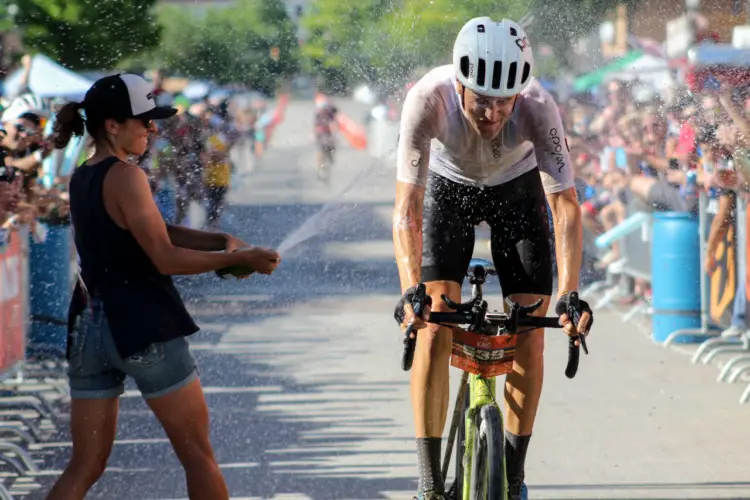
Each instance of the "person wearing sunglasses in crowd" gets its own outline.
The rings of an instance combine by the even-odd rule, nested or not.
[[[80,260],[80,275],[69,310],[68,373],[72,399],[71,410],[72,458],[47,498],[54,500],[81,500],[104,471],[115,439],[119,397],[123,392],[126,375],[133,378],[147,403],[164,428],[185,471],[189,498],[204,500],[226,500],[230,497],[210,444],[208,411],[196,365],[185,338],[198,331],[170,276],[198,274],[238,265],[262,274],[272,274],[281,260],[275,251],[251,247],[232,236],[166,225],[152,197],[146,173],[127,158],[142,156],[156,127],[153,121],[174,116],[176,109],[155,104],[151,86],[139,75],[121,74],[102,78],[89,89],[82,103],[67,103],[57,115],[55,148],[64,149],[73,135],[82,136],[85,129],[94,140],[95,153],[75,171],[70,181],[70,210],[76,246]]]
[[[0,121],[5,132],[0,143],[9,153],[10,164],[32,178],[44,159],[51,150],[51,138],[44,138],[42,134],[43,130],[42,121],[48,117],[49,111],[48,107],[42,99],[32,94],[25,94],[13,100],[9,107],[3,111]]]
[[[49,108],[44,100],[30,92],[16,97],[3,112],[0,118],[0,147],[3,151],[4,164],[8,169],[5,178],[14,186],[18,186],[22,193],[15,210],[19,216],[15,223],[25,223],[34,225],[36,217],[43,214],[40,206],[54,201],[55,196],[40,192],[36,183],[44,160],[50,153],[52,149],[53,136],[43,137],[44,122],[49,116]]]

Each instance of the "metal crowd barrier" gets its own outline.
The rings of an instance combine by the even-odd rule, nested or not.
[[[720,245],[716,257],[718,265],[717,271],[710,277],[701,269],[700,277],[701,297],[700,328],[673,331],[662,344],[666,347],[672,345],[678,337],[699,335],[711,337],[699,344],[692,358],[692,362],[706,364],[717,360],[719,356],[728,356],[727,362],[721,364],[717,382],[724,383],[749,382],[747,378],[750,373],[750,337],[748,333],[738,338],[724,338],[720,336],[721,329],[729,327],[734,310],[737,287],[750,281],[747,265],[748,229],[749,214],[746,200],[737,196],[734,221]],[[601,296],[595,308],[607,307],[622,291],[613,275],[651,281],[651,232],[653,218],[648,214],[638,212],[631,207],[627,207],[628,218],[620,225],[596,239],[596,246],[601,249],[620,241],[621,259],[609,266],[607,279],[595,283],[582,292],[585,296],[599,292]],[[717,212],[718,200],[710,198],[702,192],[699,203],[699,228],[701,268],[706,258],[706,245],[713,218]],[[623,315],[623,321],[628,321],[638,314],[650,314],[649,305],[639,304]],[[740,404],[750,401],[750,382],[740,397]],[[740,306],[749,310],[746,293],[744,301]],[[745,315],[745,324],[750,325]]]
[[[718,337],[710,339],[701,344],[692,359],[692,363],[699,363],[707,364],[721,355],[730,355],[729,359],[721,367],[717,382],[735,383],[741,380],[743,376],[750,372],[750,340],[746,334],[738,338],[728,338]],[[746,285],[747,279],[747,223],[748,213],[746,200],[738,195],[735,212],[736,228],[735,237],[727,244],[727,251],[731,252],[732,245],[735,249],[736,270],[733,275],[729,274],[727,280],[736,287]],[[738,401],[743,404],[750,400],[750,385],[749,383]],[[733,308],[737,306],[747,308],[746,295],[743,304],[733,303]],[[717,301],[712,297],[712,306],[716,305]],[[747,318],[745,314],[745,323],[747,326]],[[731,268],[725,271],[731,272]],[[724,297],[718,297],[720,301]]]
[[[31,494],[42,488],[34,479],[41,473],[38,461],[34,458],[36,445],[49,439],[61,430],[62,413],[67,413],[69,396],[64,359],[29,359],[26,354],[30,327],[30,280],[29,235],[27,229],[3,234],[0,243],[0,472],[0,500],[10,500]]]
[[[626,220],[594,241],[597,248],[604,249],[619,241],[620,259],[608,266],[605,279],[592,284],[582,292],[586,297],[603,290],[603,295],[595,305],[595,309],[601,309],[610,305],[612,301],[623,293],[623,287],[628,283],[622,281],[623,276],[626,280],[639,279],[651,282],[650,248],[649,244],[651,231],[651,218],[649,214],[638,211],[629,204],[626,208]],[[638,303],[623,316],[623,321],[630,321],[637,313],[648,313],[648,304]]]
[[[702,343],[698,348],[692,358],[692,363],[700,363],[707,364],[715,360],[720,355],[734,355],[721,368],[717,382],[735,382],[750,367],[749,362],[750,343],[746,336],[735,338],[724,338],[719,335]],[[745,280],[746,241],[746,203],[738,197],[735,212],[735,229],[724,244],[722,249],[725,259],[730,263],[720,270],[724,275],[718,277],[717,281],[725,281],[735,292],[738,285]],[[718,316],[723,311],[715,306],[721,306],[727,303],[726,289],[717,294],[712,282],[710,298],[711,308],[719,309],[713,312],[712,316]],[[750,396],[750,388],[740,397],[740,403],[745,403]],[[731,298],[735,299],[736,295],[732,294]],[[720,326],[729,326],[727,323]],[[733,313],[734,303],[731,308]]]

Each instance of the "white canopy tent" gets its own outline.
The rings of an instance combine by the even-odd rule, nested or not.
[[[28,84],[33,93],[43,98],[52,97],[59,97],[71,99],[82,99],[86,92],[94,82],[60,65],[44,55],[38,54],[33,57]],[[5,97],[17,95],[22,83],[23,69],[19,69],[7,77],[3,83]]]
[[[673,84],[667,60],[648,54],[643,54],[642,56],[627,64],[618,71],[614,71],[606,75],[605,81],[614,80],[627,81],[638,80],[646,84],[659,91],[663,90]]]

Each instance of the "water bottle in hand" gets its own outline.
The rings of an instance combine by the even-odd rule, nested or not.
[[[249,249],[241,249],[234,252],[237,256],[239,263],[217,270],[216,274],[222,278],[229,275],[239,278],[246,277],[256,272],[263,274],[271,274],[276,268],[281,260],[279,254],[272,250],[258,247],[254,247]]]

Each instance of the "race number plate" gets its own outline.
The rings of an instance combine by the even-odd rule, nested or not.
[[[454,329],[451,362],[452,366],[473,374],[488,378],[504,375],[512,371],[516,342],[516,335],[485,335],[467,332],[457,328]]]

